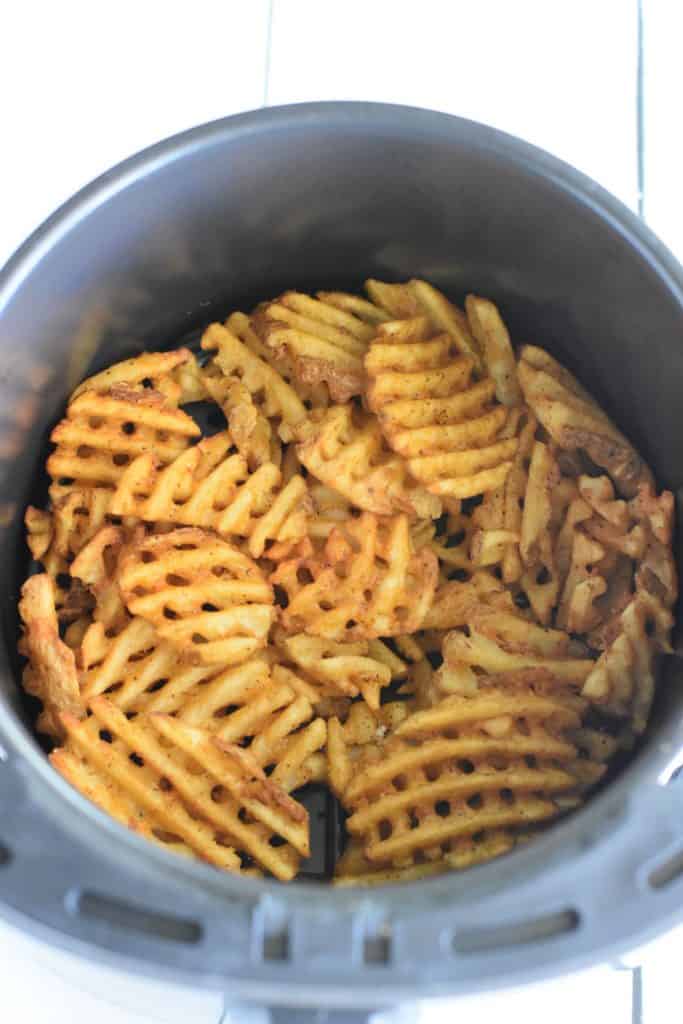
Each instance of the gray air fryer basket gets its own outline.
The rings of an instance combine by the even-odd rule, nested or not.
[[[358,287],[366,276],[392,280],[424,276],[458,300],[470,289],[499,303],[515,341],[543,344],[580,376],[651,463],[660,485],[676,491],[683,481],[683,274],[679,265],[633,214],[589,180],[548,155],[491,129],[444,115],[392,106],[335,103],[263,110],[201,127],[154,147],[100,178],[45,223],[13,258],[0,279],[0,452],[4,633],[0,690],[0,906],[7,919],[58,947],[136,972],[224,990],[230,999],[273,1005],[365,1008],[535,979],[613,957],[679,921],[683,899],[683,787],[663,783],[683,740],[683,674],[675,657],[668,660],[648,735],[621,775],[583,808],[525,848],[489,865],[417,883],[366,890],[338,890],[308,880],[289,885],[237,878],[165,853],[110,821],[56,776],[34,738],[18,689],[16,600],[26,562],[22,537],[22,511],[39,482],[47,435],[72,387],[86,374],[141,350],[171,346],[215,318],[286,289]]]

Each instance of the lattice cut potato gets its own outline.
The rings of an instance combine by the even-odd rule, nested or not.
[[[385,444],[380,426],[375,418],[359,412],[350,405],[335,405],[309,420],[306,425],[304,438],[297,444],[297,453],[300,461],[318,480],[339,492],[358,508],[380,515],[389,515],[400,512],[423,518],[438,518],[442,509],[440,500],[410,478],[407,465],[404,460],[390,451]]]
[[[289,357],[295,377],[305,385],[326,384],[333,402],[346,402],[353,396],[362,393],[364,381],[363,358],[375,327],[385,316],[381,310],[364,300],[349,301],[354,297],[332,292],[331,301],[326,293],[319,293],[317,298],[291,290],[273,301],[262,304],[253,320],[254,327],[266,345],[273,350],[277,358]]]
[[[428,318],[418,317],[381,324],[365,358],[365,366],[368,376],[367,399],[371,410],[377,414],[385,437],[392,448],[406,459],[410,471],[431,493],[457,499],[472,497],[501,486],[511,468],[518,442],[515,436],[499,440],[499,435],[507,420],[507,407],[495,403],[496,383],[490,376],[472,383],[473,360],[459,355],[449,334],[433,335]]]
[[[271,588],[254,562],[227,542],[200,529],[183,528],[149,538],[133,546],[122,556],[119,566],[119,585],[125,602],[131,614],[145,618],[155,626],[160,636],[176,647],[187,661],[202,664],[234,664],[243,661],[265,644],[274,613]]]
[[[66,416],[53,430],[50,440],[57,446],[47,461],[47,469],[53,481],[49,492],[54,503],[75,489],[90,487],[115,487],[126,468],[136,456],[152,451],[162,463],[169,463],[201,433],[195,421],[166,399],[162,393],[154,390],[133,387],[117,383],[105,394],[86,389],[70,402]]]
[[[55,603],[54,585],[48,574],[38,574],[31,577],[23,584],[18,608],[23,630],[20,650],[30,659],[24,674],[24,685],[26,690],[42,702],[43,709],[37,723],[39,731],[58,738],[63,732],[60,716],[60,712],[67,712],[77,718],[84,715],[74,652],[60,639]]]
[[[557,815],[564,804],[557,799],[568,796],[578,798],[588,782],[597,781],[604,769],[597,764],[577,771],[578,749],[565,737],[566,730],[579,724],[578,714],[560,700],[537,695],[532,691],[510,695],[494,688],[474,697],[449,697],[433,708],[411,713],[385,742],[379,757],[357,766],[342,798],[350,814],[347,824],[350,834],[362,840],[364,855],[370,863],[407,867],[423,862],[438,862],[447,853],[458,854],[458,842],[486,833],[527,827]]]
[[[281,623],[288,632],[302,631],[334,640],[385,637],[409,633],[420,628],[432,602],[438,578],[437,556],[427,548],[414,551],[407,516],[398,516],[383,520],[368,513],[331,532],[321,554],[283,561],[269,579],[286,593],[287,604],[280,614]]]
[[[105,396],[113,389],[121,386],[140,392],[147,390],[152,390],[162,394],[172,404],[180,404],[184,401],[196,400],[194,396],[187,398],[187,384],[185,393],[179,379],[179,375],[184,368],[187,380],[196,373],[197,365],[193,355],[186,347],[167,352],[144,352],[139,355],[114,364],[101,372],[84,380],[72,393],[71,400],[88,391]]]
[[[248,538],[248,550],[253,557],[262,557],[268,543],[297,541],[307,536],[307,518],[310,507],[305,480],[296,475],[283,487],[281,469],[267,461],[251,472],[243,455],[234,452],[231,434],[226,431],[205,439],[183,453],[165,468],[151,452],[139,457],[126,469],[111,500],[110,513],[121,516],[134,516],[147,522],[172,523],[213,530],[221,535]]]
[[[541,348],[527,345],[522,348],[518,365],[518,376],[525,400],[555,443],[566,451],[585,451],[595,465],[607,471],[621,493],[627,497],[633,496],[641,483],[652,483],[650,471],[633,447],[614,425],[605,413],[569,372]]]

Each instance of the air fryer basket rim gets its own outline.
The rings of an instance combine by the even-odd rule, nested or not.
[[[567,883],[554,888],[570,857],[575,857],[576,879],[606,876],[608,863],[630,864],[636,873],[660,851],[679,849],[675,819],[682,800],[675,787],[657,787],[657,777],[683,742],[681,723],[667,723],[655,750],[647,751],[643,792],[631,793],[627,774],[570,819],[561,822],[534,843],[491,865],[426,881],[364,892],[233,878],[162,852],[127,832],[90,805],[55,774],[23,726],[0,703],[0,739],[9,753],[5,765],[0,761],[0,798],[13,791],[30,795],[34,817],[44,814],[61,846],[78,850],[74,860],[123,865],[113,891],[138,893],[141,903],[162,906],[181,879],[184,887],[177,902],[192,919],[208,917],[207,898],[224,898],[223,915],[247,908],[245,929],[251,934],[255,915],[261,934],[282,920],[297,933],[299,917],[318,932],[333,921],[349,918],[351,961],[358,969],[358,942],[391,921],[400,947],[400,931],[436,934],[441,956],[461,921],[469,925],[498,919],[519,921],[522,906],[565,910]],[[629,209],[581,173],[539,149],[496,130],[468,121],[415,108],[363,103],[320,103],[259,110],[203,125],[155,145],[123,162],[80,191],[30,236],[0,273],[0,312],[44,256],[74,226],[128,186],[202,148],[222,145],[244,134],[264,132],[290,125],[363,126],[385,131],[441,138],[457,134],[472,148],[491,152],[562,189],[629,243],[683,311],[683,271],[671,253]],[[649,938],[681,917],[682,889],[678,878],[665,890],[652,891],[639,881],[638,910],[620,919],[617,908],[609,928],[599,927],[592,945],[577,941],[591,912],[580,906],[574,927],[550,941],[551,955],[539,951],[536,961],[518,948],[453,959],[442,975],[423,966],[418,974],[402,972],[397,962],[374,968],[368,978],[356,969],[354,994],[330,979],[329,972],[306,979],[318,993],[335,991],[338,1002],[379,1005],[398,999],[503,984],[585,965],[596,955],[611,956]],[[240,964],[241,984],[230,965],[203,970],[186,955],[169,963],[164,945],[146,940],[134,956],[125,954],[128,943],[82,923],[78,912],[45,918],[39,905],[6,893],[3,877],[10,879],[18,861],[12,861],[0,871],[0,906],[6,915],[57,945],[144,972],[169,972],[195,983],[225,985],[252,997],[270,991],[273,1001],[292,1000],[285,964],[262,962],[252,955],[247,970]],[[652,833],[613,859],[615,837],[604,838],[604,820],[614,820],[619,845],[628,831],[624,818],[630,805],[650,824]],[[302,908],[302,897],[315,891],[315,907]],[[504,893],[497,891],[493,873],[507,885]]]

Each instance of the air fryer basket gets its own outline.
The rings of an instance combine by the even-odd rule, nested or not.
[[[164,853],[114,824],[53,773],[32,733],[17,685],[15,645],[23,508],[36,486],[47,435],[72,387],[87,373],[145,348],[168,347],[230,309],[247,307],[286,288],[357,287],[367,275],[391,280],[423,275],[459,300],[470,289],[498,301],[515,340],[546,345],[589,386],[652,464],[660,485],[677,490],[683,481],[683,272],[671,255],[628,210],[586,178],[535,148],[473,123],[425,111],[370,104],[320,104],[260,111],[204,126],[154,147],[105,175],[62,208],[19,250],[0,278],[0,529],[4,622],[0,687],[0,908],[7,918],[56,945],[134,971],[225,990],[229,999],[302,1006],[370,1007],[528,980],[615,956],[678,921],[683,901],[683,787],[660,784],[683,742],[683,673],[673,657],[665,669],[651,729],[636,755],[613,784],[530,846],[489,865],[417,883],[371,890],[337,890],[307,881],[290,885],[236,878]]]

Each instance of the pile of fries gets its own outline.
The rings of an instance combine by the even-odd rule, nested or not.
[[[76,788],[123,824],[165,848],[234,872],[292,880],[310,853],[310,827],[300,790],[313,783],[329,786],[347,813],[348,842],[334,879],[348,885],[411,879],[472,865],[501,854],[584,800],[617,752],[628,748],[647,725],[660,653],[668,651],[677,583],[671,548],[673,496],[657,492],[649,468],[580,383],[545,350],[527,344],[516,352],[495,304],[470,294],[462,311],[426,281],[391,284],[370,280],[366,298],[341,292],[289,293],[206,329],[197,355],[187,349],[141,354],[82,382],[52,434],[50,508],[26,510],[28,546],[42,570],[26,579],[20,602],[25,689],[42,704],[36,727],[54,741],[51,763]],[[210,403],[217,429],[202,435],[193,403]]]

